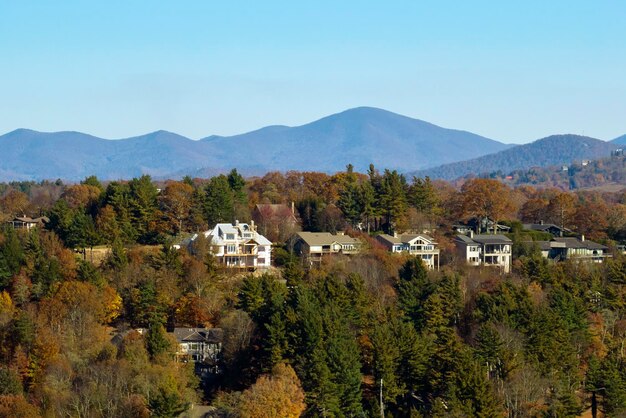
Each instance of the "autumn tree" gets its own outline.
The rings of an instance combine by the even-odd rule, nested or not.
[[[176,225],[176,229],[179,234],[183,231],[183,222],[188,219],[190,215],[191,208],[193,201],[193,194],[194,190],[192,186],[186,183],[180,182],[169,182],[159,197],[160,204],[166,216]]]
[[[253,386],[243,392],[239,398],[236,409],[238,414],[241,418],[299,418],[306,408],[304,392],[301,387],[300,381],[292,367],[283,363],[279,363],[273,369],[271,375],[261,375]]]
[[[495,224],[507,214],[514,209],[509,197],[510,189],[505,185],[497,180],[489,179],[472,179],[463,184],[461,191],[461,208],[462,212],[465,217],[475,217],[481,219],[490,218]]]
[[[575,206],[576,200],[573,194],[565,192],[561,192],[554,195],[549,201],[546,212],[550,220],[550,221],[563,228],[570,227],[572,222],[572,218],[575,212]]]

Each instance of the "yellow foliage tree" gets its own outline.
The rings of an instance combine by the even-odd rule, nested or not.
[[[295,372],[291,366],[284,364],[278,364],[274,369],[271,375],[263,375],[257,379],[256,383],[251,387],[243,392],[239,399],[238,410],[239,415],[243,418],[297,418],[303,413],[306,407],[304,400],[304,391],[302,390],[300,382]]]

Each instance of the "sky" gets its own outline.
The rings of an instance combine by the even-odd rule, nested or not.
[[[162,129],[197,139],[211,135],[234,135],[270,125],[300,125],[353,107],[374,106],[446,127],[465,130],[508,143],[524,143],[553,134],[574,133],[608,140],[626,133],[626,2],[620,1],[443,1],[226,1],[190,0],[173,2],[132,0],[97,2],[71,1],[0,1],[0,134],[22,127],[43,131],[75,130],[106,138],[124,138]]]

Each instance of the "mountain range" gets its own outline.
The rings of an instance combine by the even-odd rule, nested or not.
[[[534,165],[553,164],[573,158],[593,158],[606,155],[616,146],[603,141],[567,135],[547,138],[528,145],[514,146],[465,131],[444,128],[427,122],[371,107],[361,107],[334,114],[301,126],[271,126],[235,136],[210,136],[196,141],[171,132],[159,131],[127,139],[109,140],[78,132],[60,132],[48,133],[19,128],[0,137],[0,181],[58,179],[76,181],[93,174],[104,180],[123,179],[149,174],[156,178],[179,178],[187,174],[194,176],[209,176],[235,168],[245,175],[259,175],[271,170],[284,171],[290,170],[334,172],[342,170],[350,163],[359,171],[365,171],[370,163],[378,167],[445,178],[489,170],[523,168]],[[626,135],[615,140],[617,144],[626,144]]]
[[[46,133],[22,129],[0,136],[0,181],[54,179],[78,180],[93,174],[103,179],[129,178],[143,174],[149,174],[155,177],[178,177],[199,172],[212,173],[228,170],[234,167],[244,174],[259,174],[272,170],[290,170],[336,172],[344,169],[349,162],[359,170],[366,170],[371,162],[381,168],[397,169],[403,172],[472,158],[506,149],[509,145],[468,132],[444,128],[380,109],[362,107],[348,110],[298,127],[271,126],[247,133],[230,137],[212,136],[195,141],[170,132],[160,131],[137,137],[117,140],[108,140],[77,132]]]
[[[619,145],[618,141],[621,137],[609,142],[589,137],[569,134],[567,135],[555,135],[540,139],[528,144],[520,145],[492,154],[476,158],[409,173],[418,177],[428,176],[432,178],[451,180],[471,174],[486,174],[499,171],[506,173],[516,170],[534,167],[545,167],[557,165],[568,165],[574,161],[599,159],[609,156]]]

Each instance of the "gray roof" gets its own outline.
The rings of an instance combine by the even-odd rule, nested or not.
[[[570,237],[562,238],[554,238],[553,242],[565,243],[566,248],[579,249],[600,249],[605,250],[609,248],[599,243],[587,240],[583,241],[575,237]]]
[[[512,243],[511,239],[503,235],[491,234],[482,234],[478,235],[474,235],[472,239],[476,242],[483,244],[508,244]]]
[[[567,231],[569,232],[570,230],[566,228],[562,228],[559,226],[555,224],[549,223],[530,223],[528,224],[523,224],[523,228],[527,230],[544,231],[546,231],[551,228],[555,228],[559,230]]]
[[[481,234],[475,235],[471,237],[464,235],[460,234],[456,236],[456,240],[469,244],[511,244],[512,242],[509,238],[503,235],[491,234]]]
[[[355,244],[359,245],[361,244],[360,240],[351,237],[347,235],[342,235],[338,234],[336,235],[326,232],[298,232],[296,235],[310,246],[329,245],[334,243],[343,244]]]
[[[467,244],[471,244],[476,243],[468,236],[459,234],[459,235],[456,236],[456,240],[463,242]]]
[[[176,338],[179,343],[186,342],[198,342],[217,343],[221,343],[223,339],[223,330],[219,328],[175,328],[172,333]]]

